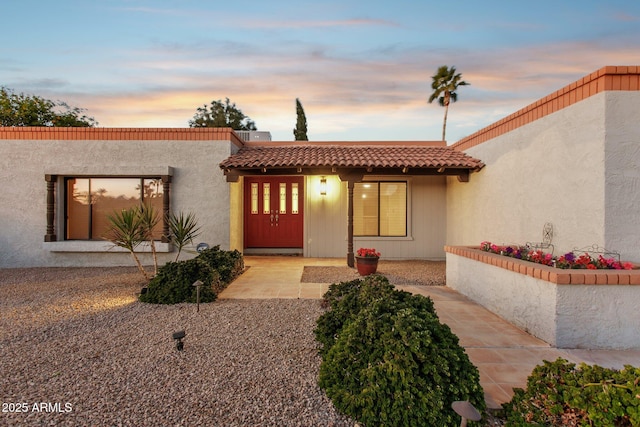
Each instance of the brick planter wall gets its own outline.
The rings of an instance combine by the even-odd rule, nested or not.
[[[473,247],[457,247],[447,246],[447,285],[480,304],[524,330],[558,348],[629,349],[640,349],[640,319],[637,306],[640,301],[640,270],[566,270],[536,264],[482,251]]]

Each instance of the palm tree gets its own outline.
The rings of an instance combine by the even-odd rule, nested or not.
[[[436,99],[438,99],[439,104],[445,108],[442,136],[442,140],[445,141],[446,126],[449,103],[457,101],[457,95],[456,91],[459,86],[469,85],[470,84],[460,79],[463,77],[460,73],[456,74],[456,70],[454,66],[450,67],[450,68],[445,65],[439,67],[437,73],[432,76],[433,81],[431,86],[434,91],[429,98],[428,102],[431,103]]]

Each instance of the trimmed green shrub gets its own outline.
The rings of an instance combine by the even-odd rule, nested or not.
[[[362,308],[367,307],[380,300],[395,300],[408,306],[415,307],[435,315],[435,311],[432,299],[417,295],[413,295],[408,292],[397,290],[383,275],[369,275],[364,278],[330,285],[328,290],[323,297],[323,306],[331,308],[330,310],[321,315],[317,322],[315,331],[316,340],[321,344],[320,355],[326,354],[335,341],[338,333],[345,325],[356,317]]]
[[[458,400],[468,400],[482,413],[485,409],[484,394],[479,382],[479,373],[468,357],[449,327],[440,323],[429,298],[398,291],[382,276],[368,277],[361,280],[332,285],[325,297],[331,309],[318,320],[316,336],[323,345],[323,360],[320,367],[319,383],[338,410],[369,427],[378,426],[459,426],[460,419],[451,408],[451,403]]]
[[[532,425],[549,426],[640,426],[640,368],[625,366],[622,371],[583,364],[577,366],[561,358],[553,362],[545,361],[534,369],[528,379],[526,390],[514,388],[514,395],[511,401],[503,404],[507,426],[528,426]]]
[[[219,273],[221,282],[226,286],[242,273],[244,269],[244,260],[242,254],[236,250],[230,251],[220,250],[220,246],[217,245],[209,249],[202,251],[197,257],[205,262]]]
[[[170,262],[161,267],[158,271],[158,273],[150,282],[146,293],[140,295],[140,301],[149,303],[166,304],[174,304],[184,302],[196,302],[197,290],[192,284],[198,280],[202,281],[204,285],[200,288],[200,302],[212,302],[217,298],[217,294],[213,289],[220,286],[220,274],[200,258],[194,258],[184,261]]]
[[[227,287],[229,283],[242,273],[244,269],[244,260],[241,253],[236,250],[232,251],[220,250],[219,245],[201,252],[196,258],[184,261],[170,262],[160,268],[157,275],[150,281],[146,293],[140,295],[140,301],[144,302],[164,304],[173,304],[183,302],[196,302],[197,290],[192,284],[198,280],[203,282],[200,292],[200,302],[213,302],[219,293]]]

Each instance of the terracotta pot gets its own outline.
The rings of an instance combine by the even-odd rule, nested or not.
[[[365,276],[376,273],[379,259],[378,257],[364,257],[356,256],[356,265],[358,272],[361,276]]]

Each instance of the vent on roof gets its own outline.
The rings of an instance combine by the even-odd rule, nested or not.
[[[272,141],[271,135],[269,131],[253,131],[235,130],[235,133],[243,140],[248,142],[253,141]]]

